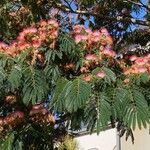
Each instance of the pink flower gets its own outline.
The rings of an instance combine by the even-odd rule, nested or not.
[[[88,82],[92,80],[92,76],[91,75],[87,75],[83,77],[83,80]]]
[[[99,37],[92,37],[89,39],[93,42],[98,42],[99,41]]]
[[[81,32],[84,28],[84,26],[82,25],[75,25],[73,28],[74,32],[77,33],[81,33]]]
[[[21,32],[17,38],[19,41],[23,41],[25,36],[25,33],[23,32]]]
[[[139,71],[137,67],[138,66],[134,66],[130,69],[130,73],[137,74],[139,73]]]
[[[130,68],[125,68],[123,71],[124,75],[126,75],[131,74],[132,70],[131,68],[129,69]]]
[[[138,57],[136,55],[132,55],[129,59],[131,60],[129,61],[135,61]]]
[[[113,40],[111,36],[107,36],[106,38],[107,44],[112,45],[113,44]]]
[[[129,80],[128,78],[123,81],[126,85],[127,84],[130,82],[130,78]]]
[[[98,72],[96,76],[102,78],[103,78],[107,75],[102,71],[101,71],[99,72]]]
[[[113,50],[105,49],[102,51],[103,54],[111,57],[114,57],[116,54]]]
[[[107,29],[106,28],[102,28],[103,29],[99,29],[101,30],[99,31],[105,35],[109,35],[109,33]]]
[[[19,44],[18,42],[18,48],[21,50],[23,50],[30,46],[29,44],[24,42],[20,42]]]
[[[83,40],[87,40],[87,37],[88,36],[79,34],[75,36],[75,42],[78,43]]]
[[[140,57],[136,59],[135,62],[137,65],[145,65],[148,61],[149,60],[141,57]]]
[[[8,45],[3,42],[0,42],[0,49],[8,48],[7,47]]]
[[[86,67],[83,67],[80,69],[81,73],[86,73],[88,71]]]
[[[41,40],[35,40],[33,41],[32,42],[32,46],[36,48],[40,47],[41,45]]]
[[[95,42],[93,43],[99,42],[99,37],[98,36],[96,37],[93,36],[89,38],[89,42],[92,42],[90,43]]]
[[[150,67],[147,67],[147,70],[150,75]]]
[[[54,38],[58,37],[58,31],[56,31],[58,30],[54,31],[51,33]]]
[[[21,41],[25,40],[25,36],[29,33],[37,33],[38,30],[37,29],[33,27],[34,28],[27,28],[25,29],[21,32],[20,33],[18,37],[16,38],[19,40],[23,40]]]
[[[46,33],[44,32],[40,32],[39,35],[41,40],[45,40],[46,37]]]
[[[27,34],[28,33],[36,33],[38,30],[37,29],[33,27],[34,28],[27,28],[23,30],[23,33]]]
[[[150,54],[147,54],[146,58],[150,59]]]
[[[93,54],[87,54],[85,57],[86,60],[90,60],[93,61],[97,59],[97,57]]]
[[[41,20],[40,22],[40,26],[44,27],[45,25],[46,27],[47,23],[45,20]]]
[[[87,32],[85,33],[92,34],[92,30],[89,28],[84,30]]]
[[[50,19],[49,21],[48,19],[48,24],[49,24],[57,28],[59,27],[59,25],[57,21],[52,19]]]
[[[143,67],[138,67],[140,68],[136,68],[138,69],[139,73],[143,73],[147,71],[147,68]]]
[[[96,37],[98,36],[99,38],[101,33],[97,30],[96,30],[94,31],[93,32],[93,36],[97,36]]]

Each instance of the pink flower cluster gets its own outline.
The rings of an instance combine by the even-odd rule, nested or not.
[[[132,65],[128,67],[125,67],[124,69],[124,73],[125,75],[134,74],[138,74],[146,72],[150,73],[150,54],[147,55],[142,57],[138,57],[134,55],[130,57],[130,61],[132,62]]]
[[[97,75],[88,74],[84,74],[83,76],[83,80],[87,82],[93,81],[92,80],[95,76],[97,79],[101,79],[105,77],[106,75],[107,74],[103,71],[99,71],[99,72],[95,74]]]
[[[84,53],[83,65],[80,70],[83,75],[83,79],[86,81],[91,81],[93,77],[93,76],[91,73],[92,70],[97,66],[97,67],[101,65],[102,62],[105,58],[109,60],[113,59],[116,54],[112,49],[113,41],[109,33],[106,28],[102,28],[98,30],[85,29],[84,26],[80,25],[77,25],[73,27],[73,36],[77,44],[82,44],[84,48],[83,54]],[[105,76],[105,72],[101,71],[94,76],[97,78],[104,78]]]
[[[85,47],[86,45],[85,49],[89,49],[93,48],[93,43],[95,47],[96,44],[98,47],[101,46],[112,45],[113,43],[113,41],[107,30],[108,29],[103,28],[99,30],[96,30],[92,31],[92,30],[88,28],[89,29],[85,29],[83,25],[75,25],[73,28],[73,32],[74,38],[76,43],[78,43],[82,42],[86,44]]]
[[[48,44],[50,48],[54,48],[55,47],[55,43],[56,39],[58,36],[59,25],[57,21],[51,19],[47,21],[43,20],[36,26],[34,26],[26,28],[21,32],[19,34],[16,40],[12,42],[12,43],[8,45],[3,42],[0,42],[0,52],[3,53],[7,54],[14,57],[22,51],[27,49],[28,48],[32,48],[30,49],[35,50],[38,48],[44,43]]]
[[[93,32],[90,28],[86,29],[85,29],[83,25],[77,25],[73,27],[73,31],[74,31],[73,33],[75,41],[78,45],[78,43],[83,43],[84,45],[84,49],[89,51],[91,54],[92,49],[95,48],[100,52],[98,53],[100,53],[107,56],[113,57],[115,56],[115,52],[112,49],[113,41],[109,33],[106,28],[102,28],[98,30],[93,30]]]

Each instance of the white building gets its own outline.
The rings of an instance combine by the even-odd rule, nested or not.
[[[100,132],[100,134],[98,135],[95,133],[91,135],[89,134],[84,133],[80,135],[75,138],[78,141],[79,145],[79,150],[150,150],[150,138],[149,127],[148,129],[144,129],[140,130],[138,128],[133,132],[134,136],[134,140],[135,138],[134,145],[132,142],[129,136],[128,142],[127,140],[126,142],[125,137],[124,135],[121,139],[117,134],[117,133],[116,129],[109,129],[105,131]]]
[[[78,141],[80,150],[115,150],[116,146],[116,129],[111,129],[104,131],[100,132],[100,134],[98,135],[95,133],[91,134],[93,135],[88,134],[84,134],[77,136],[79,137],[74,138]]]

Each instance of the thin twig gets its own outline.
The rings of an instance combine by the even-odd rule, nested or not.
[[[150,12],[150,8],[146,5],[140,1],[138,2],[137,2],[130,0],[124,0],[124,2],[128,3],[129,2],[136,5],[144,8],[149,12]]]
[[[118,21],[125,22],[129,22],[133,24],[141,25],[146,26],[150,26],[150,23],[147,21],[137,19],[130,17],[118,16],[114,17],[110,16],[105,16],[99,13],[95,13],[83,10],[75,10],[71,9],[68,7],[64,5],[56,3],[54,3],[54,7],[55,7],[62,10],[62,11],[67,12],[78,14],[86,15],[91,16],[95,16],[100,18],[101,19],[106,19],[110,21]]]

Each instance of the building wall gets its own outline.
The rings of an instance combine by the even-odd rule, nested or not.
[[[111,129],[104,131],[100,132],[100,134],[98,135],[95,133],[91,135],[86,135],[75,138],[78,141],[79,145],[79,150],[116,150],[116,129]]]
[[[133,131],[134,137],[134,143],[133,145],[130,136],[126,142],[125,137],[124,135],[121,139],[120,137],[120,149],[119,146],[119,138],[118,140],[116,129],[111,129],[104,131],[100,132],[100,134],[98,135],[95,133],[91,135],[86,135],[75,138],[78,141],[79,145],[79,150],[150,150],[150,130],[149,128],[140,130],[137,127],[135,131]]]
[[[130,137],[126,142],[125,137],[125,135],[122,139],[121,137],[121,150],[150,150],[150,139],[149,128],[140,130],[137,128],[135,128],[137,129],[133,132],[135,140],[134,139],[134,143],[133,145]]]

